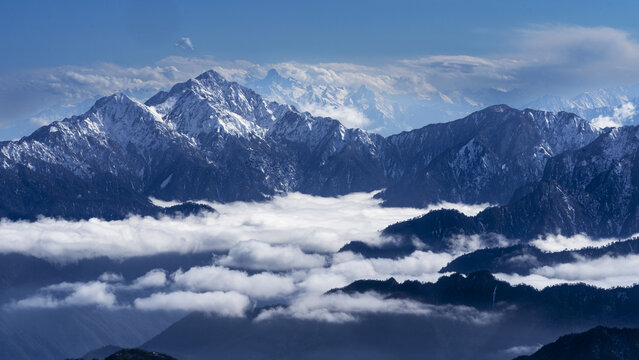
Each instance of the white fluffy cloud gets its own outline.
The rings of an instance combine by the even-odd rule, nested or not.
[[[460,306],[436,306],[404,299],[389,299],[373,292],[352,294],[336,293],[319,296],[311,296],[299,298],[287,307],[281,307],[264,311],[255,320],[262,321],[278,317],[289,317],[307,320],[311,320],[340,323],[358,320],[358,316],[366,314],[407,314],[421,316],[442,316],[461,321],[471,322],[477,324],[487,324],[499,318],[498,315],[484,312],[480,312],[472,308]]]
[[[617,82],[638,81],[637,77],[639,73],[635,65],[639,57],[639,44],[626,32],[618,29],[602,27],[563,26],[543,26],[530,28],[519,31],[519,52],[529,57],[522,59],[523,67],[519,73],[520,77],[525,76],[522,80],[534,81],[531,76],[538,75],[537,82],[551,81],[555,82],[568,81],[576,85],[591,83],[598,81],[610,83]]]
[[[485,209],[492,205],[488,203],[476,204],[463,204],[447,202],[441,202],[437,204],[431,204],[425,209],[425,213],[436,210],[447,209],[454,209],[468,216],[474,216]]]
[[[325,262],[324,256],[316,254],[305,254],[298,246],[292,245],[283,245],[275,246],[267,243],[254,240],[249,240],[238,243],[230,249],[228,255],[218,260],[218,264],[230,267],[254,270],[260,270],[279,271],[295,269],[322,267]]]
[[[533,345],[523,345],[511,347],[507,349],[500,351],[505,354],[506,354],[510,357],[516,357],[524,355],[530,355],[534,353],[542,347],[542,344],[537,344]]]
[[[607,116],[601,115],[591,120],[591,123],[593,126],[601,129],[609,127],[614,127],[612,128],[620,127],[632,120],[636,114],[636,109],[633,103],[628,102],[614,109],[612,116]]]
[[[539,289],[554,285],[565,283],[584,283],[603,288],[612,288],[622,286],[632,286],[639,283],[639,254],[619,257],[605,256],[594,259],[589,259],[579,258],[574,262],[536,268],[531,270],[531,274],[526,276],[505,274],[496,274],[497,277],[513,284],[518,284],[522,283],[527,284]]]
[[[411,279],[425,281],[434,281],[442,275],[437,272],[454,258],[451,254],[416,251],[410,255],[399,259],[373,258],[367,258],[348,252],[335,254],[332,258],[331,265],[324,268],[316,268],[302,274],[296,273],[299,277],[298,286],[303,293],[321,294],[331,289],[343,287],[358,279],[370,279],[383,280],[393,277],[399,281]]]
[[[120,274],[106,273],[88,283],[63,283],[45,287],[32,296],[9,304],[16,308],[75,306],[96,306],[110,308],[133,306],[145,310],[203,310],[227,316],[241,316],[250,304],[283,303],[291,306],[265,313],[269,316],[288,316],[329,321],[349,321],[364,313],[389,312],[405,312],[432,316],[445,313],[444,309],[384,299],[372,294],[361,297],[322,297],[326,291],[345,286],[359,279],[436,281],[440,277],[439,270],[453,259],[455,254],[418,251],[398,259],[368,258],[349,252],[337,253],[338,249],[348,241],[363,240],[374,244],[389,240],[380,239],[379,230],[389,224],[421,214],[424,210],[382,208],[372,194],[353,194],[337,198],[322,198],[299,194],[291,194],[263,203],[213,204],[219,213],[180,219],[131,218],[123,221],[108,222],[95,220],[72,222],[44,219],[33,223],[4,221],[0,224],[1,252],[16,251],[52,259],[58,262],[96,256],[120,257],[157,254],[161,252],[218,250],[226,254],[214,256],[210,265],[181,269],[172,273],[156,269],[126,283]],[[567,282],[582,282],[604,287],[632,285],[639,276],[639,256],[605,257],[593,260],[578,259],[573,263],[533,269],[530,276],[497,275],[512,283],[526,283],[538,287]],[[579,235],[574,237],[548,236],[536,240],[532,243],[546,252],[606,244],[614,239],[598,241]],[[442,204],[436,207],[453,207],[472,215],[485,207]],[[483,321],[483,315],[466,313],[457,309],[450,312],[471,321]],[[464,243],[466,248],[476,246],[477,239],[469,236]]]
[[[349,252],[330,255],[330,263],[318,262],[315,267],[276,273],[267,272],[251,273],[244,271],[230,269],[219,265],[199,266],[184,270],[179,270],[167,276],[166,272],[156,269],[126,284],[121,276],[109,273],[99,276],[100,280],[86,283],[60,283],[43,288],[34,296],[18,301],[10,306],[23,308],[34,307],[49,308],[62,306],[83,305],[90,305],[106,307],[128,307],[127,300],[116,301],[116,296],[125,295],[124,300],[130,296],[130,289],[144,293],[132,304],[137,308],[151,310],[202,309],[202,302],[212,293],[238,293],[255,302],[268,303],[287,303],[319,296],[329,290],[345,286],[358,279],[375,279],[384,280],[392,276],[399,281],[411,279],[426,281],[435,281],[440,275],[438,270],[452,259],[451,255],[417,251],[410,255],[397,259],[367,259]],[[178,302],[180,295],[188,298],[182,303]],[[197,294],[210,294],[203,297]]]
[[[539,237],[531,242],[532,245],[546,252],[557,252],[567,250],[576,250],[588,247],[602,247],[621,239],[613,238],[595,239],[583,234],[579,234],[571,236],[566,236],[558,234],[547,234],[547,235]]]
[[[431,314],[431,310],[423,304],[414,301],[393,299],[385,299],[380,295],[373,293],[357,294],[351,295],[340,293],[334,294],[300,298],[287,307],[283,307],[265,311],[258,316],[257,321],[266,320],[278,316],[282,316],[313,320],[320,320],[330,322],[343,322],[356,320],[355,315],[361,313],[395,313],[419,315],[427,315]]]
[[[326,105],[314,103],[307,103],[303,104],[298,104],[299,110],[309,112],[315,116],[324,117],[328,117],[339,120],[342,124],[348,128],[367,128],[370,122],[370,121],[358,108],[347,106],[340,106]]]
[[[390,224],[422,214],[424,210],[408,208],[386,208],[379,206],[380,201],[365,193],[351,194],[337,198],[326,198],[294,193],[261,203],[238,202],[226,204],[211,204],[219,213],[175,219],[171,218],[133,217],[119,221],[106,221],[95,219],[84,221],[72,221],[44,219],[34,222],[22,222],[0,221],[0,253],[17,252],[60,261],[64,261],[101,256],[107,256],[116,258],[156,254],[164,252],[227,251],[240,242],[255,239],[265,243],[295,246],[305,252],[331,253],[336,251],[348,242],[355,240],[377,243],[383,242],[378,232]]]
[[[185,291],[178,291],[169,293],[157,293],[145,298],[139,298],[134,301],[135,308],[146,311],[163,310],[192,311],[201,311],[231,317],[243,317],[251,302],[247,296],[234,292],[222,292],[218,291],[212,292],[197,293]]]
[[[97,220],[74,222],[45,219],[32,223],[7,221],[0,223],[0,236],[8,240],[0,243],[0,249],[6,252],[17,251],[47,258],[59,262],[97,256],[122,257],[153,254],[169,251],[181,252],[215,250],[226,254],[213,256],[211,265],[181,269],[170,274],[161,269],[155,269],[127,283],[118,273],[104,273],[95,282],[71,284],[65,283],[46,287],[34,297],[21,300],[14,306],[25,307],[50,307],[90,304],[107,307],[132,306],[142,309],[205,309],[221,313],[203,304],[210,298],[221,298],[220,293],[242,294],[249,301],[264,303],[287,303],[303,297],[319,296],[328,290],[345,286],[358,279],[386,279],[393,276],[399,281],[410,279],[433,281],[440,277],[438,270],[454,258],[451,254],[418,251],[400,259],[368,258],[348,252],[336,253],[347,241],[360,240],[375,244],[390,240],[380,238],[379,230],[392,223],[422,214],[425,210],[405,208],[382,208],[372,194],[353,194],[337,198],[322,198],[294,193],[263,203],[247,203],[213,204],[219,213],[176,219],[166,218],[160,219],[135,217],[122,221],[109,222]],[[436,207],[455,207],[467,212],[477,212],[480,208],[444,203]],[[246,302],[236,301],[240,305],[227,312],[237,315]],[[86,289],[93,289],[95,298],[86,298]],[[133,293],[139,299],[129,300]],[[181,296],[187,300],[179,302]]]
[[[266,299],[282,297],[289,295],[296,290],[293,280],[288,277],[270,273],[259,273],[251,275],[243,271],[233,270],[218,266],[204,266],[202,267],[194,267],[184,272],[180,270],[173,275],[174,286],[194,291],[211,291],[215,290],[236,291],[257,299]]]
[[[122,276],[123,275],[113,273],[111,272],[106,272],[104,273],[98,277],[98,280],[104,282],[120,282],[124,280]]]
[[[116,297],[111,286],[106,283],[95,281],[86,283],[62,283],[50,286],[43,289],[44,294],[41,294],[26,298],[13,303],[9,306],[16,308],[52,308],[68,306],[97,306],[107,308],[113,308],[117,306]],[[58,296],[61,292],[62,297]]]
[[[161,287],[165,286],[167,282],[167,277],[165,271],[160,269],[155,269],[150,271],[146,274],[134,280],[130,287],[132,289],[140,289]]]

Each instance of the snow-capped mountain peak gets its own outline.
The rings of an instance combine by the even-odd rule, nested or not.
[[[163,119],[174,126],[176,130],[196,139],[207,136],[212,133],[225,133],[243,137],[254,136],[262,137],[275,122],[287,111],[291,110],[291,107],[267,101],[255,92],[234,82],[230,82],[215,71],[210,70],[191,80],[174,86],[169,92],[160,92],[146,103],[161,115]]]
[[[116,217],[119,213],[114,208],[94,205],[106,197],[139,196],[138,206],[145,211],[149,195],[164,200],[208,199],[214,201],[259,200],[278,193],[295,191],[328,196],[387,188],[384,199],[395,200],[397,204],[422,206],[438,201],[505,202],[517,186],[540,179],[547,159],[565,150],[580,148],[598,135],[585,121],[571,114],[530,110],[522,111],[503,105],[493,106],[453,122],[433,125],[386,138],[357,128],[349,128],[336,119],[299,112],[291,106],[271,102],[249,89],[210,71],[174,86],[168,91],[158,93],[143,104],[122,94],[101,98],[88,112],[43,127],[24,139],[0,144],[0,169],[5,175],[4,188],[21,188],[25,177],[40,185],[41,193],[60,193],[70,197],[83,195],[72,210],[41,207],[40,214],[64,214],[83,217],[82,209],[91,208],[95,216]],[[36,204],[23,204],[17,209],[10,202],[0,203],[19,217],[30,213]],[[374,92],[362,87],[356,93],[361,105],[377,101]],[[75,183],[71,194],[59,186]],[[8,199],[15,198],[15,193],[1,193]],[[329,91],[318,87],[314,91]],[[431,174],[443,174],[437,179]]]

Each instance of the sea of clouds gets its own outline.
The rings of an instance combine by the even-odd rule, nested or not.
[[[212,205],[217,211],[196,216],[155,218],[134,216],[118,221],[89,220],[71,221],[44,218],[34,222],[0,221],[0,253],[20,253],[45,259],[60,266],[80,259],[104,256],[119,259],[135,256],[148,256],[169,252],[185,253],[211,251],[211,260],[209,264],[168,271],[159,267],[135,279],[126,279],[119,273],[106,273],[88,282],[63,282],[36,289],[32,295],[5,303],[3,309],[18,310],[80,306],[92,306],[107,309],[133,308],[142,311],[205,311],[224,316],[240,317],[256,307],[267,305],[281,305],[261,313],[258,320],[266,320],[275,317],[290,317],[334,322],[353,321],[362,313],[407,313],[424,316],[445,316],[475,323],[486,323],[495,319],[489,315],[466,308],[432,306],[407,300],[387,299],[373,293],[352,295],[326,292],[361,279],[436,281],[441,275],[439,270],[459,255],[483,246],[477,238],[469,237],[456,253],[437,253],[421,250],[400,258],[367,258],[351,252],[338,252],[342,246],[355,239],[375,245],[394,240],[382,237],[380,230],[393,223],[411,218],[439,208],[453,208],[473,216],[488,205],[466,205],[445,203],[425,209],[381,207],[374,193],[357,193],[335,198],[326,198],[293,193],[265,202],[238,202]],[[639,255],[622,257],[605,256],[596,260],[575,258],[574,262],[536,268],[527,276],[496,274],[500,278],[514,284],[525,283],[540,288],[564,282],[583,282],[603,287],[632,285],[639,274]],[[545,251],[556,251],[608,244],[616,239],[594,240],[582,235],[568,237],[549,235],[532,241],[534,245]],[[155,200],[156,204],[167,206],[172,204]]]

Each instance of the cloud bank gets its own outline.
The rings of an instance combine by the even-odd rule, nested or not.
[[[356,321],[360,315],[373,314],[399,314],[421,316],[433,316],[449,318],[455,320],[467,322],[479,325],[485,325],[495,321],[499,318],[498,314],[478,311],[476,309],[462,306],[437,306],[404,299],[385,298],[373,292],[353,294],[336,293],[314,297],[305,297],[297,299],[289,306],[266,310],[259,314],[256,320],[263,321],[279,317],[283,317],[337,323]]]
[[[116,258],[149,255],[166,252],[184,253],[206,251],[226,252],[241,242],[257,240],[267,244],[284,246],[270,248],[271,255],[287,253],[299,255],[296,249],[308,253],[333,253],[349,242],[355,240],[377,243],[383,242],[378,232],[390,224],[422,214],[423,209],[403,208],[382,208],[379,200],[373,198],[373,193],[356,193],[337,198],[326,198],[294,193],[285,196],[275,197],[272,201],[260,203],[239,202],[224,204],[211,204],[218,212],[214,214],[176,218],[133,217],[119,221],[106,221],[95,219],[84,221],[66,221],[47,218],[34,222],[22,222],[0,221],[0,253],[18,252],[61,262],[100,256]],[[250,257],[255,260],[257,255],[250,247],[261,246],[256,243],[247,243],[234,249],[227,262],[244,261],[240,257]],[[263,266],[270,267],[266,255],[259,260]],[[318,256],[304,256],[303,261],[313,258],[319,261]]]
[[[621,239],[613,238],[595,239],[583,234],[579,234],[571,236],[566,236],[558,234],[548,234],[544,236],[541,236],[531,242],[532,245],[546,252],[557,252],[567,250],[576,250],[591,247],[602,247],[620,240]]]
[[[342,287],[361,279],[385,280],[392,277],[401,282],[406,280],[435,281],[442,275],[438,271],[459,254],[418,251],[400,258],[368,258],[349,252],[337,252],[347,241],[362,240],[375,244],[390,240],[381,238],[379,230],[392,223],[422,214],[425,210],[382,208],[371,193],[352,194],[338,198],[324,198],[294,193],[262,203],[213,204],[218,213],[175,219],[167,217],[158,219],[134,217],[126,220],[109,222],[96,220],[73,222],[45,219],[33,223],[4,221],[0,223],[0,251],[34,255],[59,263],[95,256],[125,257],[151,255],[169,251],[185,252],[215,251],[210,264],[170,271],[158,268],[136,278],[126,279],[118,273],[104,273],[94,280],[83,283],[64,282],[43,287],[30,296],[4,305],[16,309],[51,308],[75,306],[95,306],[108,309],[134,308],[146,311],[203,311],[231,317],[243,316],[254,306],[284,304],[260,314],[261,320],[277,317],[284,317],[333,322],[355,321],[365,314],[395,313],[447,317],[480,324],[492,321],[490,315],[461,308],[432,307],[423,304],[383,298],[376,294],[351,296],[342,294],[324,295],[328,290]],[[534,268],[529,276],[497,274],[498,278],[517,284],[524,283],[540,288],[555,284],[582,282],[602,287],[633,285],[639,276],[639,254],[622,257],[605,256],[597,259],[576,258],[574,262]],[[548,252],[608,244],[615,239],[594,240],[582,235],[567,237],[552,235],[534,240],[533,244]],[[478,237],[457,238],[461,253],[483,246]],[[431,208],[453,207],[473,216],[485,206],[440,204]]]
[[[174,285],[179,288],[183,288],[194,291],[212,291],[216,290],[225,291],[233,291],[240,292],[256,299],[267,299],[286,296],[292,293],[296,290],[293,280],[289,277],[279,275],[266,272],[250,275],[244,271],[234,270],[217,266],[206,266],[204,267],[194,267],[184,272],[180,270],[173,274]]]
[[[196,293],[185,291],[180,291],[169,293],[157,293],[145,298],[139,298],[134,301],[135,308],[146,311],[164,310],[191,311],[199,311],[213,313],[223,316],[232,317],[243,317],[250,304],[249,298],[236,292],[212,292]]]
[[[593,259],[578,258],[575,262],[540,267],[531,270],[531,274],[526,276],[506,274],[495,274],[496,277],[512,284],[527,284],[539,289],[555,285],[566,283],[583,283],[602,288],[627,287],[639,284],[639,255],[634,255],[615,257],[606,255],[602,257]]]
[[[62,283],[50,286],[41,290],[45,294],[40,294],[11,303],[9,307],[18,309],[23,308],[52,308],[72,306],[96,306],[106,308],[114,308],[117,306],[116,297],[111,286],[106,283],[98,281],[84,283]],[[64,295],[62,297],[54,296],[60,293]]]
[[[286,270],[322,267],[326,261],[324,256],[316,254],[305,254],[298,246],[292,245],[285,245],[275,246],[262,242],[254,240],[249,240],[237,244],[230,249],[228,254],[216,263],[229,267],[257,270],[281,271]]]

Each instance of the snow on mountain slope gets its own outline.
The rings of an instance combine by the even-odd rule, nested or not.
[[[636,110],[639,106],[639,89],[636,85],[631,87],[619,87],[607,89],[600,89],[582,93],[571,98],[567,98],[556,96],[546,95],[535,100],[525,105],[526,107],[555,112],[565,111],[574,113],[590,121],[595,126],[599,128],[612,127],[617,127],[625,125],[639,124],[639,114]]]
[[[482,101],[473,101],[466,94],[446,94],[441,93],[436,96],[427,96],[415,93],[389,93],[363,85],[353,88],[325,83],[310,82],[283,76],[275,69],[271,69],[264,78],[250,78],[243,83],[269,99],[281,103],[290,104],[303,111],[307,111],[319,116],[336,118],[349,127],[356,127],[387,135],[420,127],[425,124],[449,120],[479,109],[482,105]]]
[[[274,102],[269,102],[251,90],[236,83],[228,81],[214,71],[208,71],[195,78],[174,86],[168,93],[160,93],[147,101],[147,105],[151,106],[169,122],[181,133],[197,138],[201,135],[217,131],[245,137],[251,135],[263,137],[266,131],[286,112],[291,110],[291,106],[281,105]]]
[[[520,111],[503,105],[490,107],[454,122],[432,125],[386,138],[360,129],[350,129],[336,120],[300,112],[293,107],[268,101],[250,89],[229,81],[212,70],[176,86],[167,92],[160,92],[143,104],[120,94],[102,98],[86,113],[53,123],[18,141],[0,143],[0,168],[6,170],[5,185],[29,192],[20,182],[23,177],[38,184],[47,179],[33,197],[43,200],[49,192],[74,198],[74,213],[82,213],[83,201],[91,201],[92,212],[101,206],[97,199],[109,198],[115,208],[121,196],[136,193],[141,202],[135,208],[150,206],[145,199],[151,196],[161,200],[181,200],[204,199],[213,201],[262,200],[276,194],[292,191],[329,196],[388,188],[383,195],[389,204],[423,206],[442,201],[454,201],[504,203],[521,184],[539,180],[547,159],[561,152],[584,146],[598,133],[578,117],[567,113],[556,114],[532,110]],[[51,213],[46,202],[13,207],[13,203],[0,204],[6,214],[23,214],[42,207],[40,214]],[[363,99],[371,94],[360,88]],[[72,184],[69,189],[60,188],[61,184]],[[18,203],[21,196],[13,195]]]
[[[62,166],[78,176],[86,178],[95,175],[97,171],[104,171],[117,175],[122,172],[132,171],[132,162],[149,160],[152,151],[165,150],[171,142],[179,142],[185,145],[189,145],[189,139],[178,133],[156,113],[146,106],[122,94],[118,94],[99,99],[87,113],[56,122],[41,128],[28,137],[23,138],[18,141],[5,143],[0,149],[5,158],[6,165],[13,163],[31,164],[35,168],[37,163],[55,164]]]
[[[506,203],[517,188],[527,183],[539,180],[548,159],[564,151],[582,147],[596,138],[599,132],[581,118],[569,113],[553,113],[528,109],[523,111],[517,110],[504,105],[497,105],[472,114],[465,118],[450,123],[430,125],[423,128],[389,137],[389,141],[399,149],[413,148],[412,152],[399,150],[404,155],[399,169],[404,169],[396,182],[391,183],[381,196],[387,200],[387,205],[414,206],[422,207],[428,204],[446,201],[473,203]]]
[[[213,201],[260,200],[278,193],[295,190],[331,196],[356,191],[370,191],[384,186],[385,177],[374,142],[384,141],[382,137],[357,129],[348,129],[334,119],[314,117],[307,113],[300,113],[290,106],[267,101],[251,90],[209,71],[184,83],[175,85],[169,92],[160,92],[143,104],[120,94],[100,99],[88,112],[49,125],[18,141],[0,143],[0,166],[13,175],[5,175],[8,187],[19,186],[12,181],[20,182],[17,169],[24,167],[34,181],[47,174],[65,177],[65,183],[92,183],[112,176],[119,189],[128,189],[144,197],[152,196],[166,200],[208,199]],[[53,176],[51,185],[37,194],[38,199],[44,197],[46,192],[57,192],[57,180]],[[112,186],[103,183],[104,187],[93,195],[103,198]],[[72,190],[79,198],[86,199],[86,192]],[[4,211],[11,215],[27,209],[15,210]],[[361,164],[354,173],[351,163]],[[372,178],[369,168],[378,169]],[[12,208],[10,203],[1,206]]]

